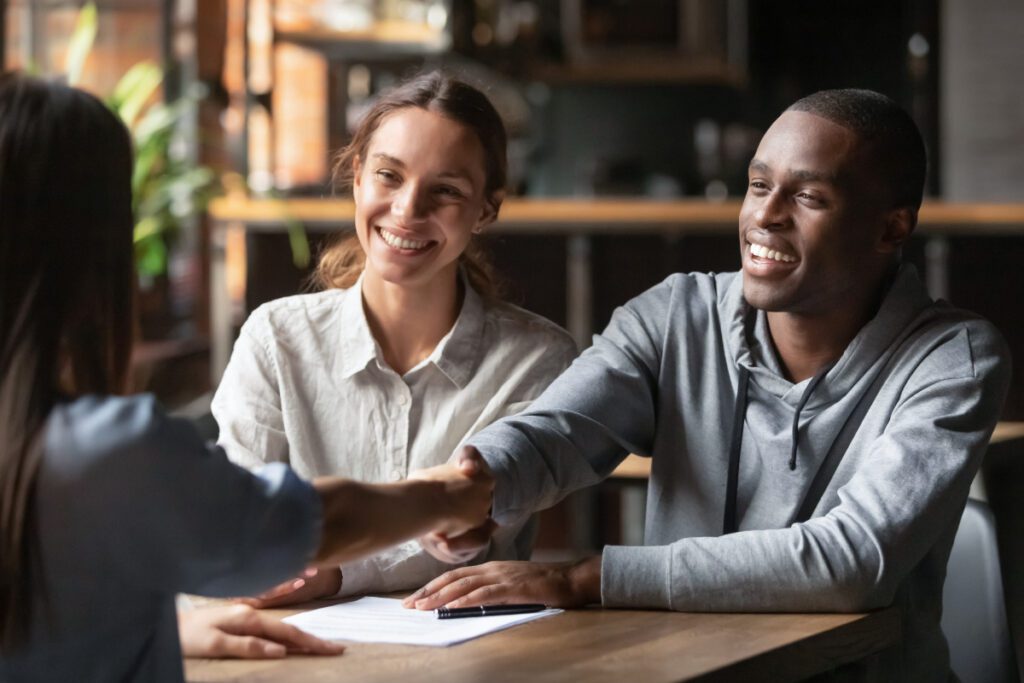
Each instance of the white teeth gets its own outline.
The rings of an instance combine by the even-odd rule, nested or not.
[[[755,243],[750,243],[750,252],[757,257],[784,262],[795,262],[796,258],[780,252]]]
[[[404,239],[397,236],[382,228],[378,228],[379,233],[386,243],[395,248],[402,249],[417,250],[425,248],[429,243],[429,241],[419,241]]]

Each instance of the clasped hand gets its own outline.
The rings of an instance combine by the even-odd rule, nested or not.
[[[494,478],[488,466],[475,448],[465,446],[446,464],[413,472],[409,478],[415,480],[440,482],[444,484],[442,497],[439,503],[446,518],[429,533],[427,537],[448,538],[460,538],[477,529],[494,525],[489,517],[492,501]]]
[[[488,544],[498,525],[489,516],[494,481],[491,471],[477,450],[470,446],[462,448],[448,464],[424,470],[413,475],[413,477],[431,478],[435,472],[442,473],[454,467],[475,481],[488,482],[490,487],[487,493],[487,513],[482,524],[478,522],[465,528],[437,529],[419,538],[419,542],[425,551],[440,561],[452,564],[466,562],[479,554]]]

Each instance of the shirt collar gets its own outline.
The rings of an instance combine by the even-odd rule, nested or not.
[[[474,373],[483,352],[481,338],[484,329],[485,315],[485,306],[480,296],[472,287],[463,273],[461,276],[464,293],[462,308],[453,328],[440,342],[430,357],[435,366],[454,384],[460,389],[464,388]]]
[[[369,363],[377,358],[377,345],[370,330],[362,300],[362,287],[363,277],[361,274],[355,285],[348,289],[341,305],[341,314],[342,376],[346,379],[366,368]]]
[[[464,388],[476,370],[482,351],[480,340],[483,333],[485,317],[484,302],[462,274],[464,294],[461,310],[453,328],[443,337],[426,361],[432,363],[454,384],[460,389]],[[377,360],[383,365],[384,361],[368,324],[362,299],[363,276],[361,274],[355,285],[348,290],[341,306],[342,376],[346,379],[365,369],[370,362]]]

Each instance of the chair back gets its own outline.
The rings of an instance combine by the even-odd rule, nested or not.
[[[1010,683],[1016,680],[1016,669],[1011,643],[1005,605],[994,519],[988,504],[969,498],[957,532],[949,560],[943,595],[943,611],[941,626],[949,645],[952,670],[965,683]]]

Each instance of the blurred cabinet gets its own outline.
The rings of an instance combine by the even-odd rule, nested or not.
[[[329,175],[330,153],[347,143],[350,130],[371,101],[372,93],[389,83],[378,83],[368,64],[385,63],[410,68],[450,48],[450,2],[437,0],[228,0],[227,42],[223,80],[229,96],[229,107],[224,120],[234,164],[244,174],[249,189],[256,193],[322,194]]]
[[[568,66],[562,68],[564,79],[606,82],[704,82],[740,85],[745,81],[747,54],[747,0],[647,0],[643,2],[622,2],[618,0],[561,0],[560,33]]]

